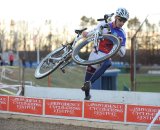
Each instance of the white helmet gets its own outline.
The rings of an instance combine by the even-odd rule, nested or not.
[[[119,16],[128,20],[129,18],[129,12],[124,8],[118,8],[116,11],[116,16]]]

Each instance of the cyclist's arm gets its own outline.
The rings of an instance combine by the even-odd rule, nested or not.
[[[87,37],[91,35],[95,32],[95,30],[99,29],[100,27],[106,24],[105,21],[100,22],[99,24],[97,24],[95,28],[87,32],[88,31],[84,31],[82,34],[83,37]]]
[[[120,57],[124,57],[126,53],[126,35],[123,31],[123,35],[120,35],[119,39],[120,39],[121,46],[118,52],[118,53]]]
[[[126,50],[125,46],[121,46],[120,51],[119,49],[118,54],[122,57],[124,57],[126,52]]]

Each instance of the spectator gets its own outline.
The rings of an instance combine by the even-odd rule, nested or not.
[[[3,66],[3,60],[1,54],[0,57],[0,66]]]
[[[22,64],[25,69],[26,66],[26,60],[24,56],[22,58]]]
[[[10,66],[13,66],[14,60],[14,55],[12,51],[9,55],[9,60]]]
[[[31,69],[32,67],[32,60],[30,58],[29,63]]]

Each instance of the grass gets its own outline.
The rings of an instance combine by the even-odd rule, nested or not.
[[[26,68],[24,72],[24,79],[27,81],[31,81],[33,84],[33,86],[43,86],[56,87],[75,88],[81,88],[81,87],[83,84],[85,72],[85,67],[79,67],[81,66],[72,67],[72,66],[66,68],[66,72],[65,74],[63,73],[59,70],[57,70],[48,77],[48,76],[42,79],[37,79],[34,77],[34,73],[35,69]],[[159,76],[160,75],[149,75],[145,73],[141,74],[137,74],[136,76],[137,86],[137,91],[146,92],[160,92],[160,88],[159,83],[160,85]],[[119,73],[117,78],[118,86],[118,90],[123,90],[125,86],[129,88],[131,87],[130,82],[130,75],[129,73],[123,74]],[[6,76],[16,80],[22,80],[21,77],[23,77],[19,74],[22,74],[22,69],[20,69],[17,67],[11,67],[7,66],[5,67],[13,71],[12,72],[12,73],[7,72],[6,75]],[[2,79],[0,82],[7,84],[22,84],[19,82],[13,82],[6,80],[2,78]],[[0,69],[1,70],[2,70],[2,66]]]
[[[136,91],[145,92],[160,92],[160,86],[159,75],[151,75],[143,73],[144,74],[137,74],[136,77]],[[123,90],[124,86],[128,86],[126,87],[131,88],[130,75],[129,73],[125,74],[119,74],[118,79],[118,88],[119,90]]]
[[[36,79],[34,76],[35,69],[26,68],[24,71],[24,78],[26,81],[30,81],[32,82],[34,86],[46,86],[46,87],[50,84],[50,86],[55,87],[75,88],[82,86],[83,82],[85,68],[83,67],[78,67],[80,68],[74,67],[70,67],[66,68],[66,73],[63,73],[59,70],[57,70],[53,73],[48,77],[48,76],[44,78],[40,79]],[[20,75],[21,71],[18,67],[13,67],[7,66],[5,67],[13,71],[13,73],[6,72],[6,76],[15,80],[19,80]],[[19,82],[13,82],[3,79],[0,82],[2,82],[8,84],[16,84]],[[50,76],[50,81],[49,83],[49,78]],[[2,70],[2,66],[0,69],[1,70]]]

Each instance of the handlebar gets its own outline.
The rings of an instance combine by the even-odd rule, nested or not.
[[[115,14],[113,13],[109,14],[106,14],[105,13],[104,18],[97,19],[97,21],[104,21],[105,19],[106,24],[108,22],[108,18],[110,18]]]
[[[90,35],[94,35],[94,45],[96,51],[96,46],[97,48],[99,43],[98,38],[101,33],[101,31],[96,29],[93,30],[88,32],[87,37],[92,36]],[[79,39],[83,38],[83,36],[81,35],[83,31],[87,30],[87,28],[85,28],[80,30],[75,30],[75,32],[77,35],[77,37],[73,40],[75,41],[71,44],[74,48],[76,43]],[[110,18],[115,14],[113,13],[109,14],[105,14],[104,17],[105,18],[97,19],[97,21],[104,21],[104,19],[107,24],[108,22],[108,18]],[[111,31],[109,27],[109,26],[106,25],[102,27],[101,30],[104,28],[107,28],[108,29],[108,33],[112,32]]]

